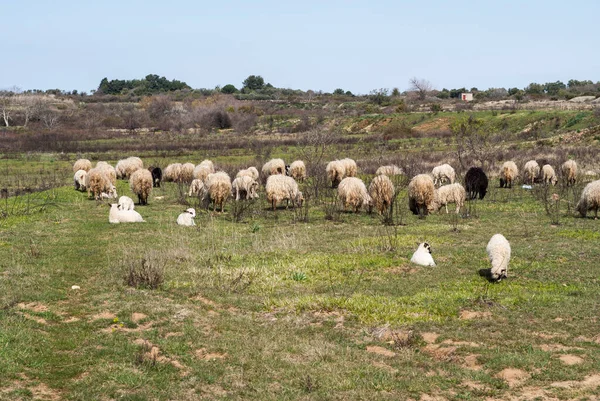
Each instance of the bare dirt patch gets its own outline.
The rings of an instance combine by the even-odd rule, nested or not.
[[[423,348],[423,351],[431,356],[435,359],[443,361],[448,361],[453,359],[455,353],[458,347],[452,346],[447,347],[445,346],[443,347],[439,345],[435,344],[429,344]]]
[[[475,382],[470,380],[466,380],[461,383],[462,385],[463,386],[473,390],[483,390],[487,388],[486,386],[481,383]]]
[[[394,374],[398,373],[398,369],[392,367],[382,362],[376,361],[375,361],[371,364],[375,367],[379,368],[388,372],[392,374]]]
[[[135,323],[137,323],[146,318],[147,318],[147,315],[140,313],[134,312],[131,316],[131,320]]]
[[[522,370],[513,368],[506,368],[499,372],[499,373],[495,376],[507,382],[510,388],[514,387],[519,386],[529,379],[530,375],[526,372]]]
[[[18,308],[20,309],[27,310],[38,313],[45,312],[49,310],[49,308],[45,305],[41,303],[36,302],[32,302],[30,303],[21,303],[17,304]]]
[[[543,344],[538,347],[543,351],[548,352],[561,352],[571,350],[580,350],[583,348],[566,346],[559,344]]]
[[[464,367],[471,370],[478,371],[483,369],[483,366],[479,364],[478,359],[479,355],[475,354],[470,354],[464,357],[463,367]]]
[[[200,295],[197,295],[193,297],[190,299],[199,301],[205,304],[206,305],[217,308],[219,306],[213,301]]]
[[[569,366],[580,364],[584,362],[583,358],[580,357],[575,355],[569,354],[564,354],[559,357],[560,361]]]
[[[448,339],[443,341],[442,340],[441,344],[448,345],[460,346],[479,347],[480,345],[474,342],[459,341],[451,340],[453,339]]]
[[[367,346],[366,349],[367,352],[376,354],[388,357],[392,357],[396,355],[396,353],[383,347],[377,346]]]
[[[431,344],[435,343],[437,339],[439,336],[439,334],[432,332],[424,332],[426,333],[422,333],[421,336],[426,343]]]
[[[195,351],[195,355],[200,359],[209,361],[211,360],[215,360],[224,359],[227,357],[227,353],[221,353],[215,352],[209,353],[206,349],[202,348]]]
[[[551,384],[552,387],[563,388],[595,388],[600,387],[600,374],[596,374],[585,377],[583,381],[571,381],[555,382]]]
[[[468,320],[479,319],[488,318],[492,316],[492,313],[488,311],[477,311],[461,310],[459,315],[459,319],[464,320]]]
[[[109,319],[114,320],[117,316],[111,312],[105,311],[98,314],[92,316],[91,320]]]

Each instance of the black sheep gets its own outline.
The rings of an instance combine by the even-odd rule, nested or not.
[[[465,183],[467,195],[469,199],[474,200],[479,194],[479,199],[483,199],[486,195],[488,184],[488,178],[485,173],[481,168],[477,167],[471,167],[467,172],[465,176]]]
[[[153,187],[160,187],[161,182],[162,178],[162,169],[159,167],[149,167],[149,171],[151,172],[152,176],[153,183]]]

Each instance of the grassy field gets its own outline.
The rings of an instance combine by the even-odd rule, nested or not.
[[[581,157],[582,176],[575,188],[554,187],[547,193],[540,189],[499,189],[494,177],[485,200],[468,204],[462,216],[440,212],[421,220],[409,213],[405,190],[400,191],[393,225],[385,225],[377,214],[340,212],[332,190],[320,188],[319,196],[310,195],[305,209],[270,211],[264,195],[243,210],[229,202],[223,214],[201,209],[197,200],[181,196],[186,189],[170,182],[153,191],[148,206],[135,207],[147,221],[141,224],[108,224],[108,202],[97,202],[72,189],[72,163],[79,156],[114,162],[143,137],[100,139],[101,150],[88,153],[5,153],[0,161],[0,220],[0,400],[178,400],[215,399],[456,400],[594,400],[600,398],[600,276],[600,221],[576,217],[573,208],[585,183],[598,178],[583,174],[586,169],[597,169],[598,141],[588,129],[598,122],[593,112],[475,112],[484,126],[507,133],[496,158],[513,155],[520,160],[552,154]],[[439,160],[453,161],[455,138],[448,129],[455,121],[470,117],[464,113],[409,113],[394,115],[370,115],[344,120],[342,140],[328,148],[324,159],[351,156],[358,160],[362,178],[369,182],[377,165],[408,153],[403,169],[424,173]],[[245,139],[227,130],[207,137],[153,135],[140,155],[148,165],[190,161],[197,163],[208,156],[228,172],[271,156],[289,160],[302,155],[301,135],[260,131]],[[494,233],[503,233],[513,246],[507,279],[491,284],[479,273],[490,267],[484,247]],[[418,242],[430,242],[437,267],[419,267],[409,262]],[[175,225],[177,215],[189,205],[197,209],[196,228]],[[547,214],[542,200],[555,192],[560,196],[557,209]],[[127,181],[118,181],[118,194],[132,196]],[[300,186],[305,194],[312,194],[315,188],[312,180]],[[161,150],[170,137],[178,145]],[[283,117],[274,124],[294,125]]]

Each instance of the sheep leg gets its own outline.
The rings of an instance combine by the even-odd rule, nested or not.
[[[448,214],[449,212],[448,211],[447,204],[443,205],[445,206],[446,213]]]

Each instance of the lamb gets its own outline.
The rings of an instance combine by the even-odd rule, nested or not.
[[[512,188],[512,184],[518,176],[518,169],[516,165],[513,161],[508,161],[503,164],[500,173],[500,188]]]
[[[423,266],[431,266],[435,267],[436,265],[431,255],[431,248],[429,243],[426,242],[419,244],[418,249],[414,253],[411,258],[411,262],[418,265]]]
[[[142,205],[147,205],[148,198],[152,190],[153,186],[153,180],[150,171],[145,169],[141,169],[136,171],[131,175],[129,183],[131,191],[138,196],[139,204]]]
[[[204,194],[204,181],[198,178],[193,180],[191,184],[188,192],[188,196],[200,196]]]
[[[74,177],[74,186],[76,190],[85,191],[86,189],[86,180],[87,172],[82,169],[75,172]]]
[[[435,188],[433,180],[428,174],[419,174],[411,180],[408,186],[409,208],[413,214],[422,216],[426,215],[433,210],[434,204]]]
[[[126,159],[119,160],[115,168],[117,178],[124,179],[129,179],[131,175],[136,171],[143,168],[143,164],[142,160],[138,157],[129,157]]]
[[[511,248],[509,243],[505,237],[501,234],[494,234],[491,238],[487,245],[486,250],[490,261],[492,265],[490,272],[490,277],[494,280],[500,281],[503,278],[507,278],[507,270],[511,255]]]
[[[568,160],[562,164],[561,169],[563,178],[567,186],[571,186],[575,184],[576,181],[578,168],[576,162],[573,160]]]
[[[144,222],[143,218],[137,211],[133,210],[120,210],[119,205],[117,204],[111,204],[110,206],[109,219],[109,223],[116,224],[121,223],[125,223]]]
[[[153,187],[160,187],[160,186],[162,179],[162,169],[159,167],[152,167],[152,166],[147,169],[151,172],[151,173],[153,181]]]
[[[464,205],[466,197],[466,192],[463,186],[458,183],[453,183],[455,184],[445,185],[435,190],[434,196],[433,209],[438,211],[443,205],[448,213],[447,203],[456,203],[456,214],[460,213],[460,210]]]
[[[600,206],[600,180],[595,180],[586,185],[582,192],[580,199],[576,207],[576,209],[582,217],[586,217],[588,210],[594,210],[596,220],[598,217],[598,209]]]
[[[216,211],[217,206],[219,206],[220,211],[223,212],[226,201],[231,196],[232,188],[230,177],[227,173],[221,171],[208,175],[205,185],[205,196],[208,196],[213,203],[213,211]]]
[[[191,183],[191,182],[194,178],[193,174],[195,169],[195,165],[191,163],[186,163],[182,165],[180,170],[179,177],[180,182],[187,183]]]
[[[387,175],[382,174],[375,177],[371,182],[369,186],[369,194],[375,207],[378,211],[379,214],[383,214],[391,205],[394,197],[395,189],[393,183]]]
[[[182,167],[182,163],[173,163],[171,164],[170,164],[165,168],[163,173],[163,177],[166,182],[179,182],[180,180],[180,172]]]
[[[481,201],[485,196],[487,192],[488,182],[488,177],[482,169],[478,167],[471,167],[467,172],[465,176],[465,181],[466,191],[469,199],[474,200],[478,194]]]
[[[447,180],[451,184],[453,184],[455,180],[456,175],[455,171],[451,165],[447,164],[443,164],[433,168],[432,172],[434,184],[434,186],[439,186],[443,185]]]
[[[287,200],[286,209],[288,208],[290,199],[292,201],[294,206],[301,207],[304,200],[302,193],[298,188],[296,181],[291,177],[283,175],[272,175],[267,178],[266,187],[267,199],[271,204],[274,211],[278,203]]]
[[[345,176],[345,165],[338,160],[336,160],[328,163],[326,167],[326,171],[328,178],[328,180],[332,182],[332,188],[335,188],[341,181]]]
[[[134,210],[134,203],[133,201],[130,197],[126,196],[121,196],[118,200],[119,210]]]
[[[232,184],[232,190],[235,196],[235,200],[237,201],[241,199],[255,199],[259,197],[257,192],[259,187],[259,183],[248,176],[241,176],[236,178],[235,178]]]
[[[73,167],[73,171],[74,173],[78,171],[79,170],[83,170],[87,172],[92,168],[92,163],[87,159],[79,159],[74,163]]]
[[[303,161],[299,160],[295,160],[290,166],[286,166],[286,175],[290,176],[296,180],[296,181],[303,182],[306,178],[306,167]]]
[[[118,195],[117,196],[116,188],[114,185],[110,184],[110,190],[107,192],[102,192],[100,196],[101,199],[116,199]]]
[[[552,166],[548,164],[545,164],[542,168],[542,179],[543,183],[547,185],[549,184],[556,185],[558,179],[554,170]]]
[[[96,168],[99,168],[103,170],[106,174],[113,185],[116,185],[116,172],[115,168],[106,162],[104,161],[100,161],[96,163]]]
[[[97,166],[88,172],[85,178],[85,186],[88,192],[88,197],[93,195],[95,200],[100,200],[103,193],[113,195],[116,197],[116,189],[114,185],[111,181],[108,175],[108,170],[101,166],[99,167]]]
[[[243,176],[247,176],[251,178],[256,181],[257,181],[259,177],[259,173],[257,169],[252,166],[248,168],[241,170],[236,174],[236,178]]]
[[[385,166],[381,166],[377,169],[376,174],[377,175],[385,175],[389,176],[398,175],[402,174],[402,169],[395,165],[387,165]]]
[[[281,174],[285,174],[285,162],[281,159],[272,159],[264,164],[262,168],[262,173],[264,177],[268,177],[272,175]]]
[[[369,208],[373,206],[373,201],[367,190],[365,185],[362,180],[356,177],[345,177],[340,183],[338,187],[338,197],[341,201],[345,210],[349,205],[357,214],[362,206]]]
[[[355,177],[357,174],[357,166],[356,162],[352,159],[348,158],[345,158],[340,160],[345,169],[345,177]]]
[[[196,215],[195,209],[193,208],[189,208],[179,215],[177,219],[177,223],[178,225],[187,226],[194,226],[196,225],[194,219]]]
[[[539,176],[540,172],[540,168],[538,163],[534,160],[531,160],[525,163],[523,170],[525,182],[529,183],[529,184],[533,185],[536,178]]]

